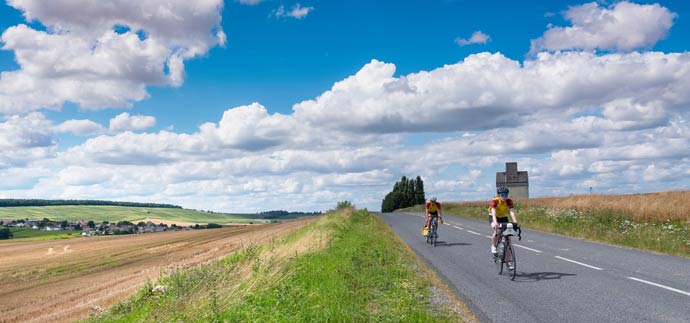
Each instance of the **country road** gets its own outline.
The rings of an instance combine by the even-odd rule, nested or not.
[[[405,213],[384,213],[380,215],[402,239],[440,275],[482,322],[690,322],[690,259],[666,256],[559,236],[523,228],[522,241],[515,239],[517,267],[517,276],[513,282],[507,275],[499,276],[495,270],[490,253],[490,228],[488,222],[444,215],[445,225],[439,225],[439,241],[436,248],[426,244],[421,233],[423,218],[421,214]]]

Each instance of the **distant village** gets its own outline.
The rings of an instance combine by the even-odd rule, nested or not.
[[[216,228],[222,227],[221,225],[210,223],[208,225],[180,226],[173,224],[170,226],[164,223],[154,223],[150,221],[134,223],[127,221],[122,221],[115,223],[110,223],[106,221],[99,223],[92,221],[53,221],[46,218],[42,220],[0,220],[0,225],[11,228],[23,228],[48,231],[82,231],[81,236],[108,235],[131,234],[137,234],[157,232],[186,230]]]

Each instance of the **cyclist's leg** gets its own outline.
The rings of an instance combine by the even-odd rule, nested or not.
[[[492,227],[491,227],[492,231],[492,235],[491,242],[492,240],[491,247],[491,253],[495,255],[496,253],[496,246],[498,241],[497,230],[496,228]],[[488,221],[489,219],[490,226],[491,226],[493,221],[491,216],[489,213]]]
[[[513,258],[512,251],[512,247],[507,247],[505,250],[505,259],[506,263],[508,263],[509,268],[512,267],[512,262]],[[511,238],[510,236],[506,236],[506,244],[509,245],[511,244]]]

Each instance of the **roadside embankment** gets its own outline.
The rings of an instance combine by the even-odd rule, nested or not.
[[[184,322],[435,322],[475,322],[476,318],[441,282],[376,215],[348,208],[329,213],[310,224],[282,238],[275,239],[265,245],[251,245],[224,258],[194,269],[174,271],[156,282],[150,282],[134,296],[90,321],[97,322],[179,321]]]

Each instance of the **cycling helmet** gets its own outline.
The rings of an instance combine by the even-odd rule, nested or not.
[[[506,187],[501,187],[497,189],[497,194],[507,194],[509,193],[509,189]]]
[[[432,196],[430,200],[433,202],[436,202],[437,198],[434,196]]]

